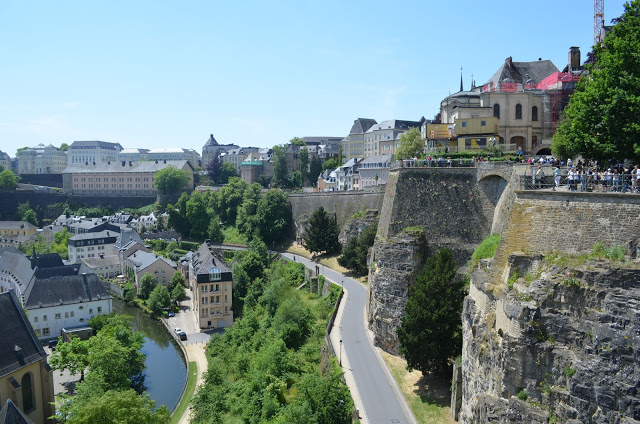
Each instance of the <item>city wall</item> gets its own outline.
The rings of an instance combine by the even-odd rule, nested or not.
[[[336,213],[338,224],[340,228],[353,217],[354,214],[364,209],[381,210],[385,192],[381,189],[374,191],[361,191],[314,193],[293,193],[289,195],[289,200],[291,204],[294,223],[304,219],[310,217],[313,212],[321,206],[330,213]]]

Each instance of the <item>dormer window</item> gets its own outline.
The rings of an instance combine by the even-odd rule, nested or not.
[[[209,280],[212,281],[220,280],[221,278],[221,272],[219,269],[215,268],[210,268],[209,271]]]

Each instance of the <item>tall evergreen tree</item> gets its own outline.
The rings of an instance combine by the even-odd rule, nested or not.
[[[288,172],[287,167],[285,153],[285,147],[277,145],[273,149],[273,157],[274,167],[272,183],[272,187],[287,187],[287,176]]]
[[[429,258],[417,277],[415,282],[409,289],[409,296],[405,308],[405,314],[397,331],[400,344],[400,353],[406,358],[409,369],[418,369],[425,375],[431,372],[441,373],[446,376],[449,371],[448,359],[457,356],[462,350],[461,316],[465,289],[463,280],[456,278],[456,267],[450,249],[440,249],[433,257]]]
[[[306,147],[301,147],[299,151],[298,158],[298,170],[300,171],[302,183],[301,185],[304,186],[308,183],[309,177],[309,156],[308,151]]]
[[[337,251],[340,247],[338,240],[339,230],[336,216],[327,213],[323,207],[319,207],[312,215],[309,220],[306,233],[304,239],[303,244],[308,251],[317,253],[324,252],[331,253]]]

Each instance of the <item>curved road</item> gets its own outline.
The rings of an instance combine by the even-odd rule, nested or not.
[[[365,307],[367,299],[367,289],[360,283],[340,273],[320,264],[320,274],[335,283],[344,285],[345,294],[332,331],[331,337],[336,354],[341,360],[346,379],[356,406],[360,411],[363,423],[380,424],[415,424],[416,422],[381,357],[374,347],[365,327]],[[282,256],[302,263],[307,267],[315,271],[315,263],[302,257],[285,252]]]

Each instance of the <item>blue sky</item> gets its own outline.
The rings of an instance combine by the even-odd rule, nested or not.
[[[357,116],[380,120],[432,118],[438,111],[440,99],[459,89],[460,67],[468,90],[472,74],[478,85],[486,81],[509,55],[516,61],[551,59],[560,70],[566,65],[570,46],[580,46],[583,61],[593,42],[593,3],[588,1],[486,2],[463,0],[455,2],[383,1],[187,1],[183,2],[103,1],[33,2],[2,0],[0,8],[0,149],[14,156],[18,147],[96,139],[121,143],[125,147],[186,147],[200,150],[211,132],[220,143],[234,143],[246,146],[274,146],[297,136],[345,136]],[[608,0],[605,5],[605,23],[622,14],[624,2]]]

